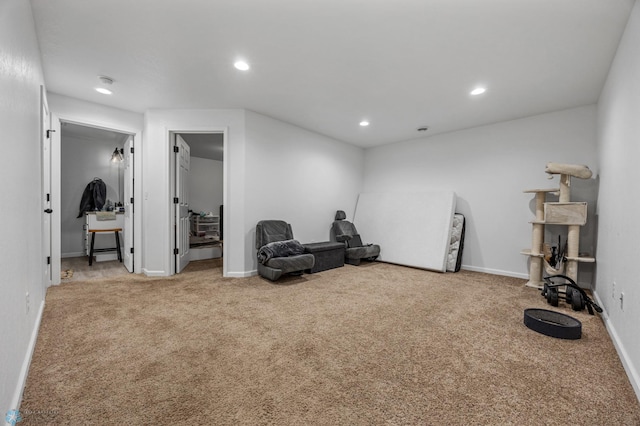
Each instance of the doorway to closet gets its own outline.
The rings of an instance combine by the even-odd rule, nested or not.
[[[131,203],[133,199],[133,138],[132,134],[70,122],[60,121],[60,236],[61,278],[63,282],[115,276],[133,272],[133,209]],[[103,200],[104,204],[96,213],[96,206],[81,205],[85,194],[98,182],[107,190]],[[95,253],[93,262],[90,266],[88,259],[92,235],[88,232],[90,223],[92,228],[122,229],[122,232],[105,232],[95,233],[95,249],[102,250]],[[116,251],[105,251],[116,246],[114,239],[116,235],[121,249],[121,262],[118,258]]]
[[[224,232],[225,224],[223,219],[224,203],[224,132],[171,132],[170,135],[174,149],[172,197],[174,202],[174,253],[175,257],[174,268],[175,273],[179,273],[191,262],[198,262],[199,266],[206,265],[212,269],[220,269],[221,273],[224,250]]]

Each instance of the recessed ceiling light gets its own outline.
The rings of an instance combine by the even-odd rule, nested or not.
[[[244,61],[240,60],[234,63],[234,67],[239,70],[244,71],[246,71],[250,69],[250,67],[248,63]]]
[[[100,87],[98,87],[94,89],[96,90],[96,91],[103,94],[110,95],[112,94],[112,91],[108,89]]]
[[[358,124],[363,127],[369,126],[369,121],[365,120],[362,121]]]
[[[486,92],[486,88],[480,87],[478,87],[470,92],[470,94],[475,96],[478,95],[482,94]]]

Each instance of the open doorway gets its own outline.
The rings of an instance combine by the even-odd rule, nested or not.
[[[175,207],[173,223],[175,232],[173,236],[175,260],[173,267],[175,273],[179,273],[188,264],[193,261],[222,270],[224,247],[224,222],[223,218],[224,200],[224,132],[172,132],[170,136],[174,147],[175,159],[173,163],[172,195]]]
[[[60,238],[61,278],[63,282],[102,277],[108,277],[133,272],[133,209],[131,203],[133,196],[133,134],[69,122],[61,121],[60,148]],[[83,203],[88,193],[93,204],[93,188],[99,184],[106,190],[100,204],[89,206]],[[93,262],[88,261],[92,238],[95,238]],[[88,233],[90,229],[121,229],[121,231],[100,232]],[[120,248],[120,257],[115,249],[114,237],[118,239],[117,244]]]

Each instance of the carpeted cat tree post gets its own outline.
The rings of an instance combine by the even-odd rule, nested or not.
[[[587,166],[570,164],[548,163],[544,171],[551,175],[560,174],[559,188],[549,189],[539,189],[525,190],[524,193],[536,193],[536,219],[532,221],[532,244],[531,249],[525,249],[521,253],[530,257],[529,280],[526,285],[532,287],[543,288],[543,270],[554,271],[558,274],[563,273],[577,283],[578,262],[595,262],[594,257],[580,256],[579,247],[580,227],[586,224],[587,210],[587,202],[572,202],[570,190],[572,177],[587,179],[591,178],[592,172]],[[545,224],[560,225],[568,226],[567,248],[562,269],[555,270],[545,261],[543,248]],[[550,193],[559,196],[558,202],[547,202],[545,196]]]

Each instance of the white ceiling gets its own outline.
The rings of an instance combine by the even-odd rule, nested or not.
[[[359,146],[368,147],[593,103],[597,101],[634,0],[151,0],[31,0],[43,61],[48,91],[141,113],[150,108],[246,108]],[[114,78],[111,97],[95,93],[99,74]],[[237,58],[245,58],[252,66],[248,72],[237,71],[232,65]],[[486,85],[488,92],[476,98],[468,95],[476,85]],[[357,123],[367,118],[372,124],[362,129]],[[428,124],[429,132],[419,134],[415,129]]]

